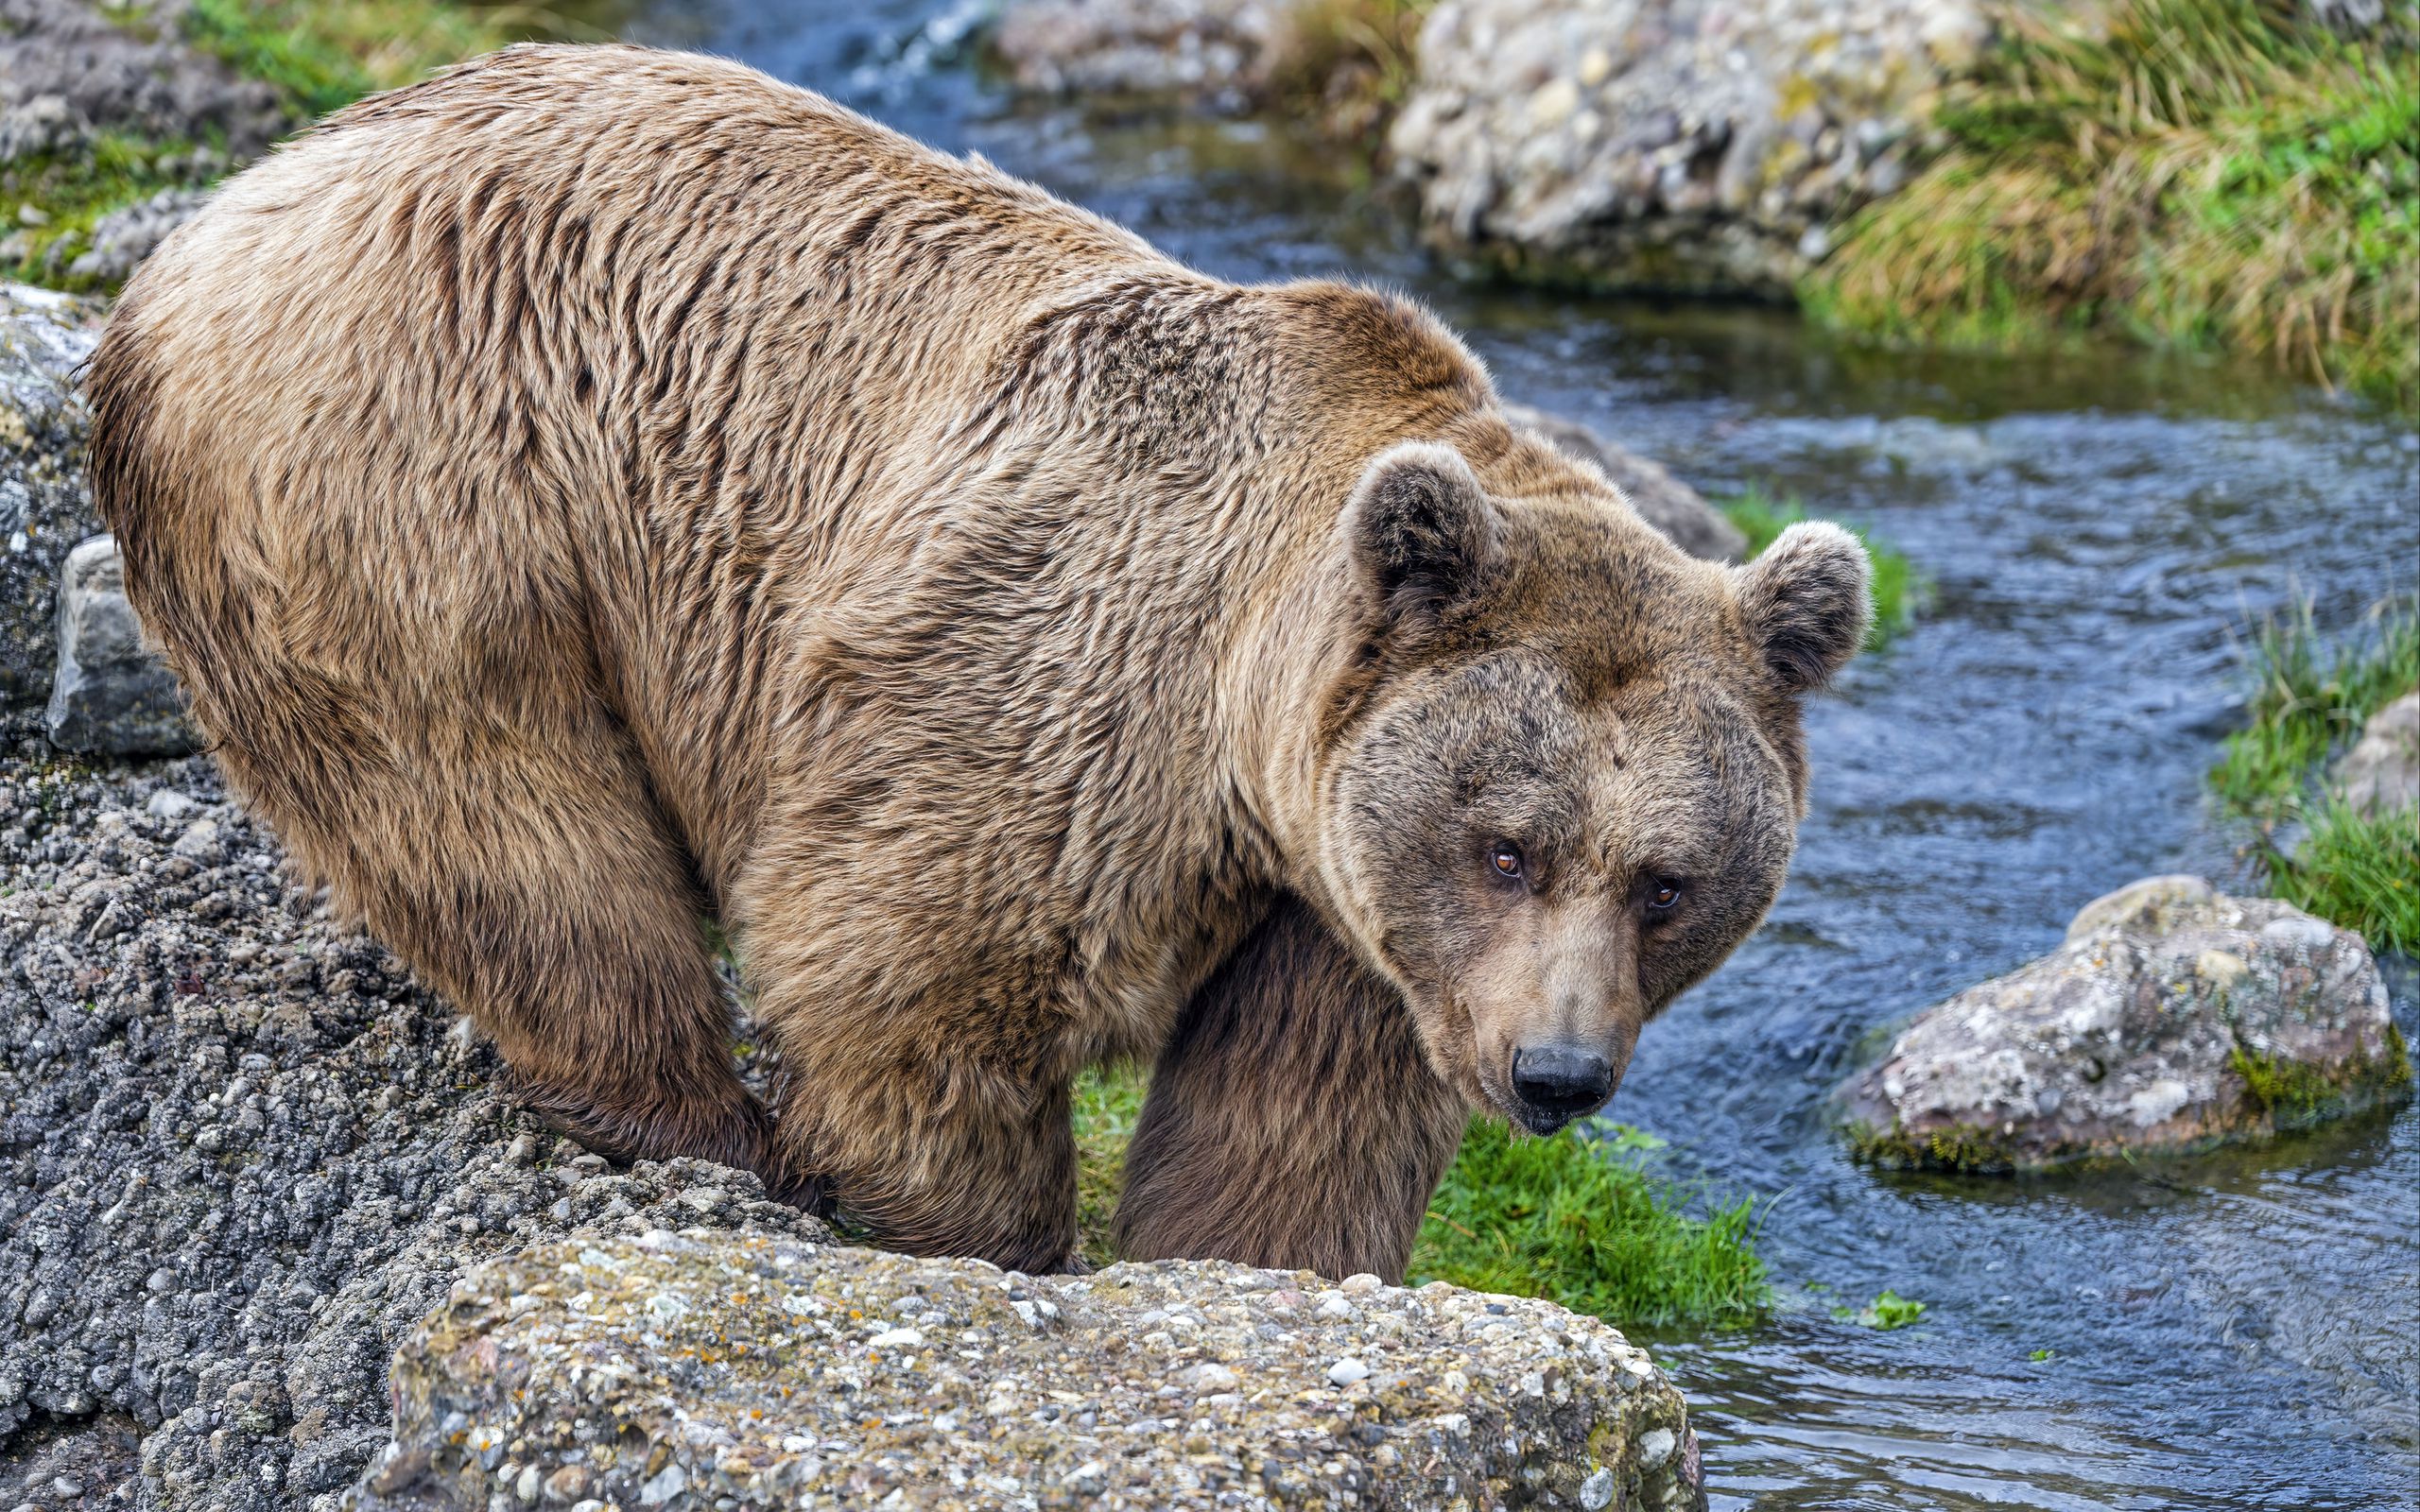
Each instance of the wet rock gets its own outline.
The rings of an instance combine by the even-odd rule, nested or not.
[[[1845,1131],[1856,1149],[1884,1163],[1980,1171],[2030,1170],[2119,1153],[2183,1150],[2308,1125],[2408,1095],[2411,1074],[2377,967],[2360,937],[2273,900],[2227,898],[2192,876],[2150,878],[2088,904],[2074,919],[2060,951],[1927,1011],[1895,1040],[1883,1059],[1839,1091]]]
[[[1265,88],[1288,33],[1285,21],[1290,0],[1013,0],[1001,14],[991,45],[1019,88],[1051,94],[1187,95],[1234,108]]]
[[[348,1501],[353,1512],[475,1512],[520,1501],[520,1486],[620,1507],[1117,1505],[1143,1507],[1337,1504],[1403,1508],[1514,1504],[1698,1508],[1698,1457],[1679,1392],[1609,1327],[1537,1301],[1486,1297],[1445,1285],[1371,1289],[1354,1321],[1308,1321],[1290,1303],[1315,1278],[1217,1263],[1119,1264],[1089,1278],[1028,1278],[985,1266],[768,1238],[663,1235],[542,1246],[478,1266],[403,1348],[395,1367],[396,1438]],[[1232,1386],[1202,1394],[1180,1384],[1188,1375]]]
[[[98,531],[82,472],[88,414],[71,375],[97,342],[100,310],[95,303],[21,285],[0,284],[0,708],[46,698],[57,655],[57,573],[72,546]]]
[[[2363,814],[2376,815],[2420,806],[2420,690],[2389,703],[2370,717],[2358,743],[2334,768],[2333,781],[2347,805]]]
[[[50,742],[63,749],[81,753],[125,756],[182,754],[198,747],[175,677],[143,641],[138,620],[125,594],[121,561],[113,538],[104,534],[77,545],[66,558],[60,576],[59,662],[44,719]]]
[[[1659,465],[1612,443],[1586,427],[1525,405],[1507,404],[1502,407],[1511,422],[1535,431],[1565,454],[1598,466],[1623,493],[1641,516],[1691,555],[1706,559],[1736,562],[1743,558],[1747,542],[1740,531],[1694,490]]]
[[[1427,237],[1452,256],[1522,274],[1640,288],[1787,296],[1794,280],[1828,250],[1831,227],[1904,181],[1941,88],[1971,63],[1993,31],[1981,0],[1441,0],[1421,30],[1415,84],[1388,138],[1398,172],[1417,186]]]
[[[50,759],[23,713],[0,725],[0,1471],[33,1455],[85,1483],[85,1505],[125,1494],[152,1508],[327,1512],[390,1434],[386,1368],[394,1349],[466,1266],[485,1257],[563,1235],[740,1228],[822,1240],[821,1225],[762,1198],[753,1177],[689,1160],[616,1170],[524,1116],[500,1091],[501,1065],[393,956],[329,916],[320,896],[282,876],[275,841],[231,804],[204,759],[80,769]],[[111,1451],[111,1424],[131,1424],[136,1449]],[[68,1462],[44,1447],[62,1434],[81,1444]]]

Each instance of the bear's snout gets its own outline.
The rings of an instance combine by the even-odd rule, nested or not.
[[[1512,1060],[1512,1088],[1521,1104],[1519,1120],[1532,1134],[1549,1135],[1578,1117],[1593,1112],[1606,1102],[1614,1090],[1615,1074],[1611,1060],[1599,1051],[1565,1042],[1549,1042],[1517,1048]]]

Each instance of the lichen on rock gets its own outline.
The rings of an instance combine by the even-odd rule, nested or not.
[[[2075,917],[2061,950],[1927,1011],[1895,1039],[1882,1060],[1847,1082],[1836,1099],[1852,1147],[1883,1164],[1979,1172],[2023,1171],[2135,1152],[2179,1151],[2304,1126],[2407,1095],[2411,1074],[2376,964],[2360,937],[2274,900],[2227,898],[2198,877],[2150,878],[2090,903]]]

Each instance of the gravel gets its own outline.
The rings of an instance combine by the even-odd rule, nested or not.
[[[822,1239],[821,1225],[762,1198],[752,1177],[690,1160],[616,1170],[520,1114],[498,1091],[500,1064],[382,948],[329,917],[317,895],[284,877],[275,842],[227,800],[214,768],[202,758],[102,769],[54,759],[17,715],[0,770],[0,1495],[15,1459],[76,1471],[85,1506],[328,1509],[389,1435],[386,1367],[392,1349],[468,1263],[562,1234],[721,1227]],[[59,1512],[59,1499],[21,1481],[16,1500]]]

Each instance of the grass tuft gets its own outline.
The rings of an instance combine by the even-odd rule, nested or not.
[[[1945,149],[1913,181],[1849,224],[1837,252],[1803,283],[1802,302],[1827,323],[1885,338],[1982,347],[2044,344],[2090,331],[2114,332],[2147,343],[2249,351],[2327,386],[2344,385],[2410,408],[2420,403],[2420,59],[2391,26],[2377,40],[2347,42],[2266,0],[2118,0],[2089,24],[2066,11],[2009,13],[2014,39],[1986,61],[1977,81],[1935,114]]]
[[[2328,765],[2380,707],[2420,685],[2420,598],[2381,604],[2353,639],[2331,652],[2324,647],[2308,607],[2263,621],[2246,655],[2254,685],[2245,728],[2230,735],[2209,781],[2221,812],[2254,828],[2251,857],[2275,897],[2361,934],[2375,951],[2420,952],[2420,816],[2409,809],[2363,816],[2325,791]],[[2299,830],[2299,843],[2284,843]]]
[[[1641,1170],[1617,1125],[1582,1126],[1547,1140],[1517,1136],[1498,1120],[1476,1121],[1430,1206],[1408,1271],[1413,1283],[1441,1280],[1478,1290],[1544,1298],[1622,1325],[1734,1323],[1754,1318],[1771,1298],[1765,1267],[1753,1247],[1760,1216],[1753,1199],[1712,1204],[1703,1218],[1687,1213],[1696,1194]],[[1611,1128],[1612,1138],[1587,1137]]]
[[[523,39],[563,34],[569,26],[553,10],[529,5],[469,6],[436,0],[192,0],[182,22],[187,39],[249,77],[268,82],[305,118],[329,113],[366,94],[411,83],[439,68]]]
[[[1872,565],[1875,615],[1866,648],[1879,650],[1911,623],[1928,590],[1908,558],[1887,543],[1875,541],[1862,528],[1847,526],[1865,547]],[[1802,503],[1795,498],[1778,499],[1754,487],[1717,507],[1747,538],[1747,558],[1760,555],[1788,526],[1809,518]]]
[[[1513,1135],[1500,1122],[1475,1123],[1432,1203],[1410,1262],[1412,1282],[1440,1280],[1483,1291],[1540,1297],[1624,1325],[1747,1321],[1770,1299],[1764,1266],[1753,1248],[1758,1214],[1752,1200],[1714,1205],[1703,1218],[1688,1213],[1696,1194],[1645,1173],[1636,1160],[1663,1143],[1652,1136],[1605,1124],[1542,1141]],[[1115,1260],[1109,1227],[1122,1178],[1125,1151],[1142,1107],[1146,1083],[1134,1072],[1089,1072],[1078,1080],[1074,1100],[1081,1252],[1095,1265]]]

